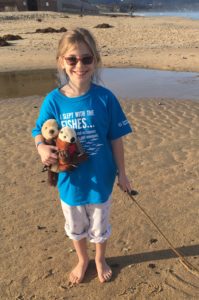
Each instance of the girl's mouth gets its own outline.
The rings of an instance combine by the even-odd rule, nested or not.
[[[83,76],[87,73],[87,71],[81,72],[75,71],[74,73],[78,76],[82,77]]]

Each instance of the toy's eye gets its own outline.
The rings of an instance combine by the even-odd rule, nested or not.
[[[63,131],[59,131],[62,133],[63,135]]]
[[[66,138],[66,136],[63,137]]]
[[[47,128],[49,127],[45,127],[45,130],[49,129]]]

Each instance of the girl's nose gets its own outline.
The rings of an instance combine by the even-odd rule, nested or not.
[[[76,66],[77,67],[83,67],[84,65],[81,60],[78,60]]]

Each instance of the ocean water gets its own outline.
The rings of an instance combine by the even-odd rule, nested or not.
[[[199,11],[188,11],[184,10],[182,11],[148,11],[135,11],[134,15],[137,16],[155,17],[166,16],[177,17],[181,17],[195,20],[199,20]]]

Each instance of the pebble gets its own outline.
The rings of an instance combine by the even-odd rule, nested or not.
[[[150,268],[153,269],[157,266],[155,264],[151,263],[147,266]]]
[[[66,252],[71,253],[75,252],[75,249],[69,248],[71,249],[67,249],[69,250]]]
[[[150,244],[156,243],[158,240],[154,238],[150,239]]]
[[[37,225],[37,229],[40,230],[46,229],[46,227],[44,226]]]

